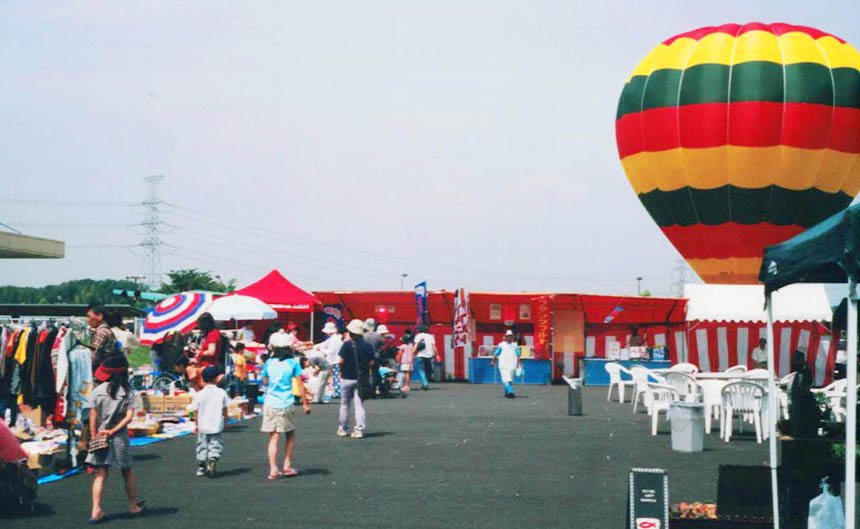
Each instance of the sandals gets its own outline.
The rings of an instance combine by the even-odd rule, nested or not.
[[[290,469],[285,469],[282,475],[286,477],[293,477],[298,475],[299,473],[296,469],[292,468],[288,468]]]
[[[274,474],[269,474],[267,479],[270,480],[276,480],[281,478],[282,476],[283,478],[283,473],[279,472],[278,472]]]

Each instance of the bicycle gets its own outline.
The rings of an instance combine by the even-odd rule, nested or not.
[[[177,375],[176,373],[165,371],[152,371],[148,373],[135,374],[130,377],[129,382],[133,390],[138,391],[153,390],[159,393],[167,393],[172,385],[177,389],[184,391],[188,391],[190,387],[187,380],[184,375]]]

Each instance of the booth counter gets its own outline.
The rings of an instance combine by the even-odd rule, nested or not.
[[[550,360],[525,358],[521,360],[523,367],[523,375],[514,378],[514,384],[547,384],[551,383],[552,364]],[[494,384],[501,384],[501,377],[497,366],[491,366],[492,357],[486,356],[469,358],[469,380],[471,383]]]
[[[585,385],[592,386],[607,386],[611,383],[609,375],[605,369],[606,364],[610,362],[615,362],[628,369],[632,367],[639,366],[649,369],[667,369],[671,367],[671,361],[645,360],[609,360],[602,358],[585,358],[583,362],[585,372],[583,377]],[[630,376],[622,372],[622,380],[630,380]]]

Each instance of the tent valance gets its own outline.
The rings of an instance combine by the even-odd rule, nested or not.
[[[688,299],[686,321],[749,322],[767,322],[767,316],[764,306],[764,287],[760,285],[734,285],[686,284],[684,288],[684,297]],[[821,284],[798,284],[789,286],[773,294],[774,298],[774,321],[785,322],[799,321],[828,322],[832,320],[832,311],[826,291]]]

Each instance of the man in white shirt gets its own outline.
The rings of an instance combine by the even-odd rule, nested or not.
[[[760,338],[759,342],[759,346],[753,349],[751,356],[755,368],[760,368],[767,369],[767,340],[764,338]]]
[[[505,334],[503,342],[496,347],[491,362],[491,366],[495,365],[496,359],[498,359],[499,369],[504,387],[504,396],[507,398],[515,398],[513,383],[514,374],[519,364],[520,350],[516,343],[514,333],[509,329]]]
[[[238,338],[240,342],[247,343],[245,344],[254,342],[256,338],[255,333],[253,329],[252,323],[247,323],[244,328],[240,330]]]
[[[416,354],[415,357],[420,364],[414,370],[418,375],[422,383],[421,390],[429,390],[429,382],[432,377],[433,371],[433,361],[437,355],[435,337],[429,333],[426,326],[420,326],[414,340]]]

